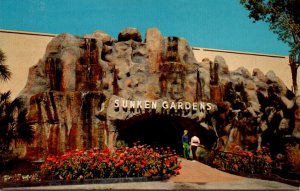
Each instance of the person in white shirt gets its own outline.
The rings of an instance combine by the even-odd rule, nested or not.
[[[200,140],[197,136],[193,136],[191,139],[191,145],[190,143],[191,147],[191,148],[193,159],[194,160],[198,159],[197,158],[196,155],[196,151],[198,147],[200,144]]]

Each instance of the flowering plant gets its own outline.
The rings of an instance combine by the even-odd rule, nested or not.
[[[106,148],[106,149],[93,148],[88,150],[84,149],[71,151],[59,156],[48,156],[45,161],[41,166],[41,169],[44,179],[53,179],[70,180],[94,178],[108,178],[131,177],[149,177],[159,175],[167,175],[169,176],[178,174],[181,167],[178,157],[174,151],[172,152],[169,148],[166,150],[162,149],[154,149],[144,145],[136,145],[132,147],[119,147],[113,152]]]
[[[272,165],[273,162],[270,156],[269,150],[265,147],[263,147],[255,152],[243,150],[240,146],[236,145],[232,145],[229,152],[212,152],[211,157],[210,155],[211,160],[210,165],[219,169],[225,171],[236,173],[254,174],[258,174],[271,175]]]

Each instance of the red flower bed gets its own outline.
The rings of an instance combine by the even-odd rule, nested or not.
[[[150,148],[143,145],[144,146],[124,147],[117,148],[113,153],[108,149],[101,150],[97,148],[88,150],[84,149],[71,151],[59,156],[48,156],[44,164],[41,165],[42,177],[47,180],[51,179],[72,180],[98,178],[109,178],[132,177],[149,177],[159,175],[167,175],[169,176],[178,174],[181,167],[180,163],[176,154],[168,149],[167,150]]]
[[[232,145],[229,152],[213,152],[211,156],[210,155],[211,160],[209,161],[211,161],[210,165],[221,170],[235,173],[256,174],[271,175],[272,165],[273,162],[270,155],[268,148],[264,147],[260,149],[255,152],[251,151],[247,151],[243,150],[240,146],[236,145]]]

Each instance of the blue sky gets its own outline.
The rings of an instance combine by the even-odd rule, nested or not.
[[[289,47],[282,42],[277,40],[277,36],[268,30],[268,25],[262,22],[254,23],[248,18],[248,12],[239,4],[239,0],[0,0],[0,29],[29,31],[34,32],[57,33],[69,33],[77,35],[82,35],[94,32],[96,30],[101,30],[106,32],[115,38],[117,37],[119,32],[126,27],[134,27],[138,29],[144,37],[147,28],[157,27],[164,36],[177,36],[186,38],[192,46],[220,49],[275,54],[288,55]]]

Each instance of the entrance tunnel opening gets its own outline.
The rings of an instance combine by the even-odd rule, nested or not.
[[[211,148],[217,139],[214,131],[208,130],[195,121],[191,119],[178,116],[161,115],[157,114],[152,115],[148,114],[142,114],[144,115],[135,116],[129,119],[125,120],[120,120],[115,122],[118,131],[118,135],[117,140],[122,140],[130,146],[137,142],[141,142],[139,143],[149,145],[154,148],[159,147],[169,147],[173,150],[176,150],[177,154],[182,154],[182,146],[181,139],[184,130],[188,130],[188,134],[189,138],[195,135],[200,139],[202,145],[209,149]]]

